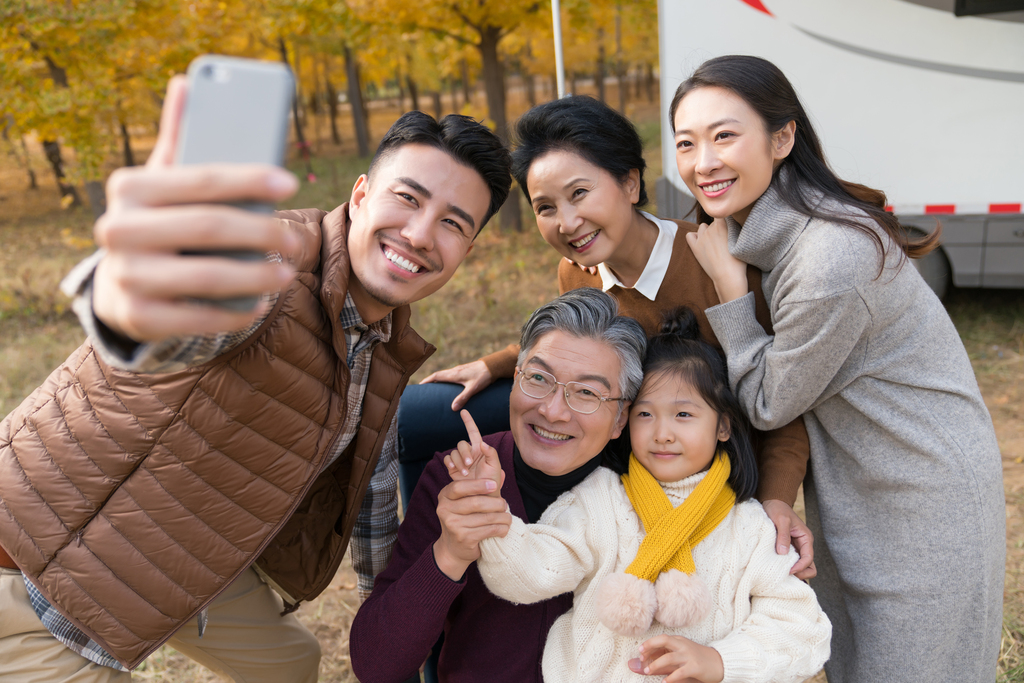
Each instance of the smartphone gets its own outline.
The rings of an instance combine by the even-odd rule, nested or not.
[[[287,133],[295,81],[289,68],[282,63],[261,61],[216,55],[204,55],[193,60],[187,71],[189,86],[176,153],[176,164],[196,164],[217,162],[283,164],[287,141]],[[245,260],[263,260],[266,254],[241,250],[220,251],[187,251],[183,254],[227,257]],[[241,297],[230,299],[202,300],[222,307],[242,311],[251,310],[258,303],[258,297]],[[262,213],[272,213],[273,205],[256,203],[240,203],[235,206]]]

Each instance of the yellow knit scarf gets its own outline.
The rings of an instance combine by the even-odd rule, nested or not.
[[[723,521],[735,503],[736,495],[727,482],[732,467],[727,454],[721,450],[714,459],[708,472],[694,491],[675,509],[659,483],[631,453],[628,474],[620,475],[627,494],[647,533],[640,546],[637,556],[625,572],[653,583],[664,570],[677,569],[687,574],[693,574],[696,570],[691,551]]]

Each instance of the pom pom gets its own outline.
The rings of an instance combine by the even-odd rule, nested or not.
[[[658,621],[668,627],[677,628],[699,624],[711,613],[713,606],[710,592],[701,578],[695,574],[690,575],[676,569],[671,569],[660,575],[654,586],[657,602],[657,609],[655,617]]]
[[[627,573],[614,573],[604,578],[598,588],[596,599],[597,614],[600,622],[613,631],[623,636],[638,636],[649,630],[657,605],[654,585]]]

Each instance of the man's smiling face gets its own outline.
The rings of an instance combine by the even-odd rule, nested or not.
[[[459,162],[445,152],[427,145],[413,143],[401,146],[392,152],[373,169],[372,178],[361,176],[354,187],[349,207],[351,223],[348,236],[348,247],[352,273],[349,290],[363,321],[369,323],[381,319],[396,307],[425,298],[447,282],[472,248],[474,238],[481,227],[490,202],[490,192],[483,178],[476,170]]]

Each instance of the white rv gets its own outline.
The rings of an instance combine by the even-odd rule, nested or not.
[[[884,190],[902,224],[929,233],[942,221],[943,247],[916,264],[941,297],[949,283],[964,287],[1024,288],[1024,0],[659,0],[660,59],[664,177],[658,180],[658,206],[663,215],[681,217],[693,203],[674,167],[675,150],[667,114],[676,86],[706,59],[723,54],[753,54],[775,62],[793,83],[825,146],[828,161],[841,178]]]

